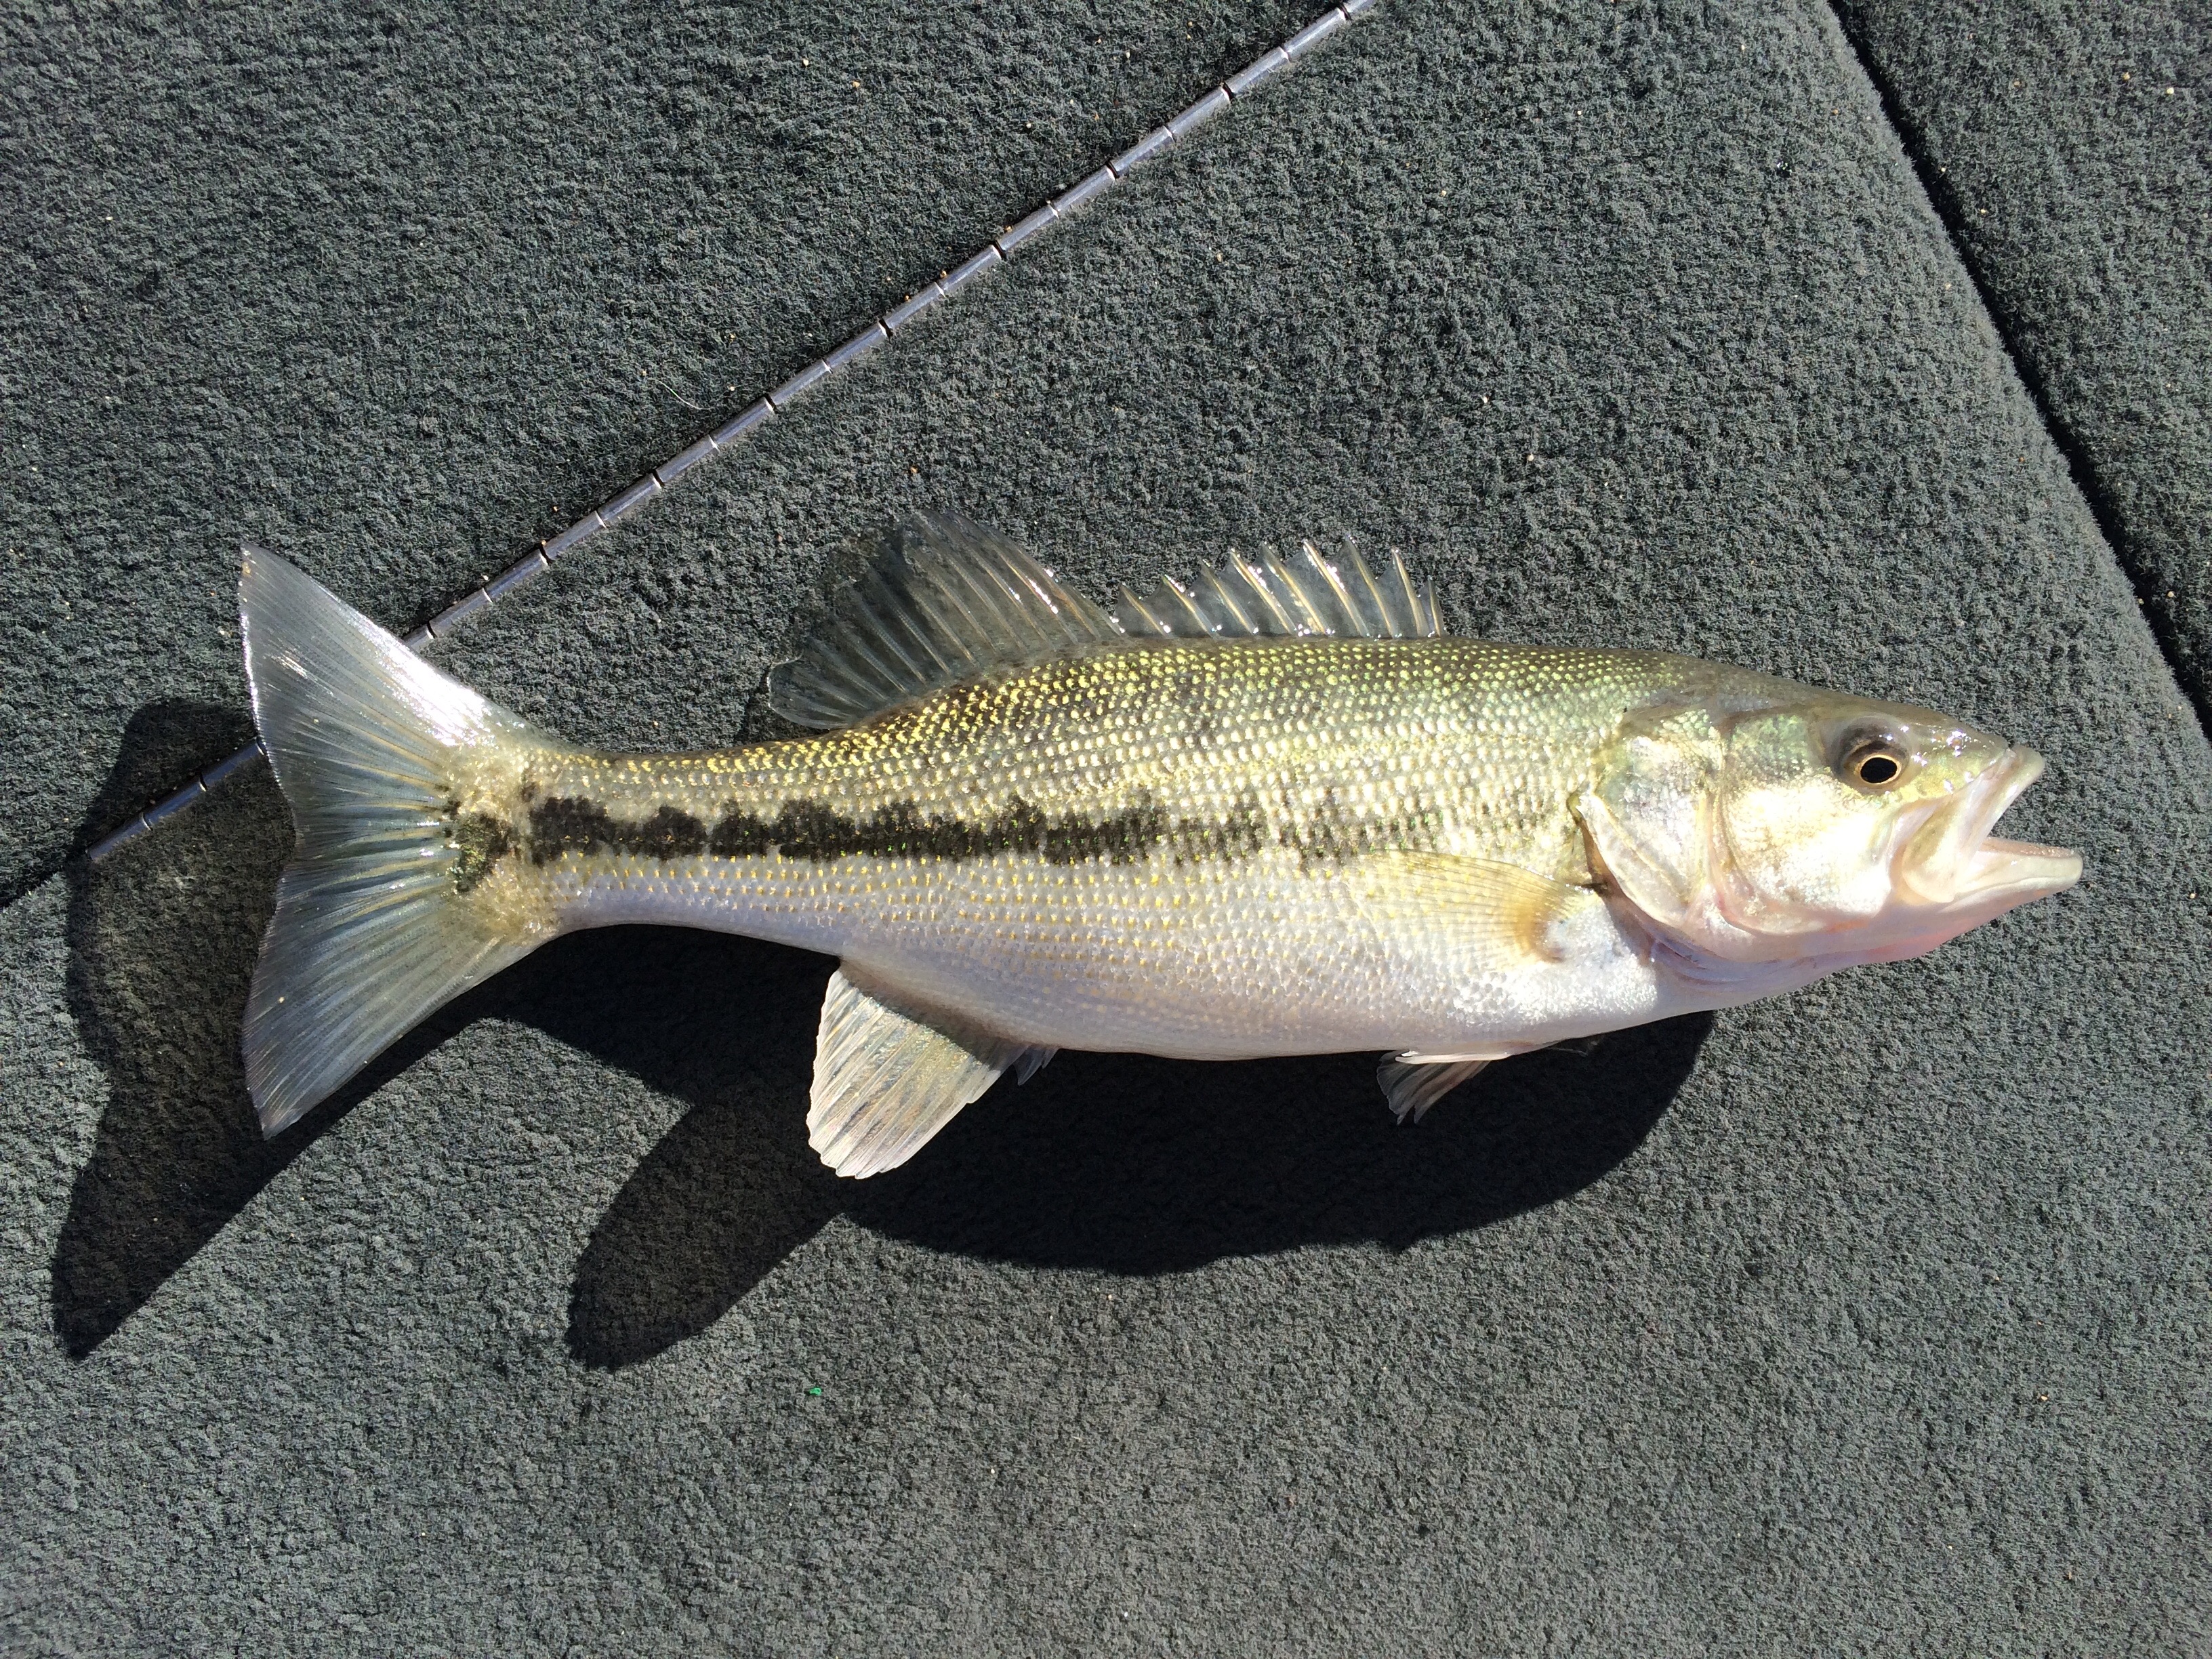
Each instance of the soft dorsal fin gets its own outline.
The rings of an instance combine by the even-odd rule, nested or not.
[[[839,1176],[860,1179],[901,1165],[1012,1066],[1024,1082],[1052,1055],[1051,1048],[1036,1048],[969,1029],[962,1022],[892,1006],[854,983],[842,966],[830,978],[821,1015],[808,1122],[810,1145]]]
[[[1255,562],[1233,552],[1224,564],[1187,582],[1165,578],[1141,596],[1125,588],[1110,615],[1133,637],[1316,636],[1410,639],[1437,636],[1443,630],[1432,593],[1425,584],[1416,586],[1395,549],[1379,577],[1347,539],[1340,555],[1327,559],[1308,541],[1287,564],[1270,551]]]
[[[1123,632],[1097,605],[1063,586],[1053,574],[1004,537],[956,515],[917,513],[897,522],[885,536],[869,569],[838,598],[830,617],[796,659],[770,675],[768,702],[775,713],[802,726],[823,729],[848,725],[997,666],[1035,660],[1058,652],[1121,639]]]

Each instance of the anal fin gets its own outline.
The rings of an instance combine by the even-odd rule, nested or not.
[[[975,1030],[963,1023],[910,1006],[896,1008],[854,983],[842,966],[830,978],[821,1015],[808,1120],[809,1144],[840,1176],[863,1178],[902,1165],[1011,1066],[1024,1082],[1053,1053]]]

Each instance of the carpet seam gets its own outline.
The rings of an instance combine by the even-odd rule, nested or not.
[[[1884,118],[2016,377],[2098,530],[2108,557],[2136,599],[2137,610],[2179,695],[2194,714],[2201,732],[2212,743],[2212,696],[2184,678],[2175,627],[2151,601],[2163,590],[2130,555],[2122,514],[2088,449],[2055,409],[2045,379],[2021,349],[2019,321],[1996,297],[1990,276],[1971,252],[1960,228],[1966,222],[1963,203],[1936,161],[1923,128],[1905,112],[1895,86],[1833,0],[1821,1],[1873,93]]]

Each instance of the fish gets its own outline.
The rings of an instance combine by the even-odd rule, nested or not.
[[[1491,1063],[1635,1025],[1787,993],[1838,970],[1913,957],[2081,878],[2075,852],[1996,838],[1996,822],[2045,769],[2039,754],[1941,714],[1667,653],[1490,642],[1445,635],[1434,598],[1394,551],[1373,565],[1355,549],[1245,556],[1099,605],[1004,537],[953,514],[914,514],[896,523],[798,656],[770,672],[766,702],[796,735],[703,752],[605,753],[565,743],[450,678],[280,557],[249,549],[240,579],[246,667],[258,726],[296,830],[250,992],[242,1040],[249,1090],[265,1133],[283,1132],[436,1007],[564,933],[617,923],[668,924],[749,935],[836,957],[820,1016],[807,1119],[811,1146],[841,1176],[864,1178],[902,1165],[1007,1071],[1024,1082],[1062,1048],[1219,1060],[1371,1050],[1391,1109],[1414,1119]]]

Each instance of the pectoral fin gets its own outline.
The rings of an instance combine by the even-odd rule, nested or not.
[[[1447,854],[1399,852],[1376,855],[1364,865],[1363,903],[1408,921],[1443,929],[1458,943],[1491,942],[1501,954],[1518,955],[1540,962],[1559,962],[1567,956],[1559,927],[1580,905],[1601,902],[1590,890],[1544,877],[1510,864]]]
[[[861,1179],[904,1164],[967,1104],[981,1096],[1007,1066],[1017,1066],[1024,1081],[1054,1051],[1033,1048],[974,1030],[962,1022],[916,1009],[897,1009],[854,983],[842,967],[830,979],[820,1020],[808,1123],[810,1145],[839,1176]]]

